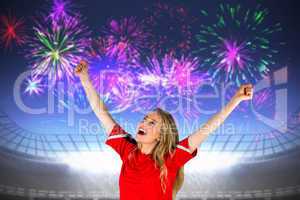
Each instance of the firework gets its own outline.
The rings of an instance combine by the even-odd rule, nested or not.
[[[190,50],[191,46],[192,34],[191,28],[194,20],[189,15],[187,9],[181,6],[173,6],[168,4],[162,3],[157,3],[150,8],[146,10],[148,14],[145,23],[151,34],[150,40],[151,40],[150,48],[151,52],[149,53],[154,53],[156,55],[163,56],[167,53],[174,52],[181,54],[186,53]]]
[[[198,68],[199,62],[197,58],[182,57],[179,59],[175,58],[172,54],[167,54],[161,60],[155,57],[149,58],[145,65],[144,70],[137,75],[138,81],[139,91],[141,95],[138,108],[136,110],[147,108],[151,109],[158,106],[164,107],[166,106],[170,106],[174,108],[175,105],[185,107],[190,109],[182,109],[181,112],[187,117],[194,116],[199,114],[196,109],[192,109],[189,107],[193,106],[193,96],[201,85],[210,79],[206,73],[199,72]],[[149,99],[143,97],[142,95],[154,97]]]
[[[10,47],[14,44],[17,45],[21,45],[25,43],[24,30],[24,20],[22,19],[17,19],[16,17],[9,15],[7,16],[1,16],[1,27],[0,31],[1,37],[1,41],[4,45],[5,48],[9,48]]]
[[[262,9],[259,4],[254,10],[244,9],[239,5],[235,6],[221,4],[215,21],[212,25],[201,25],[201,30],[197,37],[200,48],[196,51],[204,60],[201,66],[206,66],[212,76],[215,83],[218,82],[223,81],[227,82],[232,81],[239,85],[248,82],[255,82],[268,75],[271,66],[275,64],[274,57],[277,52],[276,47],[282,43],[275,42],[272,40],[277,33],[282,30],[279,22],[271,26],[267,21],[268,13],[267,9]],[[202,12],[206,18],[210,17],[207,12],[203,11]]]
[[[51,11],[49,17],[54,21],[58,21],[63,18],[65,18],[71,16],[69,13],[71,9],[71,5],[70,1],[66,0],[53,0],[53,3]]]
[[[60,26],[54,28],[48,20],[42,22],[44,23],[38,23],[34,28],[34,32],[35,36],[30,44],[30,53],[26,56],[31,59],[32,63],[32,74],[34,77],[39,76],[47,77],[49,86],[55,85],[57,81],[66,78],[70,83],[74,77],[73,68],[78,64],[80,60],[88,58],[84,51],[88,48],[90,43],[89,34],[90,34],[87,28],[79,22],[78,18],[74,17],[69,17],[65,19],[60,21]]]
[[[92,62],[90,71],[91,77],[92,82],[98,92],[103,99],[108,105],[108,106],[112,105],[113,112],[119,112],[124,110],[130,107],[132,102],[137,94],[137,92],[135,89],[136,85],[134,73],[129,70],[125,70],[115,63],[108,62],[102,59]]]
[[[54,93],[55,91],[55,96],[59,99],[59,103],[63,106],[67,108],[67,109],[74,108],[77,110],[85,111],[86,110],[89,108],[89,105],[87,97],[81,82],[79,79],[77,79],[73,81],[72,85],[66,83],[60,87],[55,88]],[[66,86],[68,87],[63,87]]]
[[[36,79],[32,78],[27,78],[26,80],[26,84],[25,93],[28,93],[30,95],[34,94],[38,95],[42,93],[43,91],[43,87],[42,80],[37,78]]]
[[[190,58],[182,56],[180,59],[175,58],[172,54],[169,54],[164,56],[161,60],[155,57],[148,59],[147,65],[146,72],[141,74],[139,78],[145,85],[151,84],[156,85],[160,85],[167,89],[168,93],[172,94],[172,90],[177,89],[179,93],[183,95],[193,93],[193,90],[202,83],[204,82],[206,75],[196,72],[199,65],[199,62],[197,58]]]
[[[74,12],[73,14],[72,9],[73,6],[69,0],[53,0],[53,2],[50,13],[48,17],[51,20],[53,28],[58,28],[60,25],[61,20],[67,19],[68,17],[73,16],[74,16]]]
[[[137,61],[139,58],[141,52],[146,48],[148,33],[145,32],[142,24],[138,22],[135,18],[131,17],[132,18],[125,18],[118,21],[116,20],[110,20],[107,25],[103,30],[103,34],[96,42],[94,50],[95,54],[103,59],[108,59],[113,60],[119,64],[125,66],[129,66],[133,67],[137,65]]]
[[[102,31],[102,36],[95,40],[92,48],[90,52],[91,62],[91,69],[90,71],[93,84],[106,103],[110,105],[114,105],[113,108],[117,110],[122,110],[128,108],[131,104],[137,92],[133,88],[136,86],[133,73],[134,70],[138,65],[140,54],[146,46],[148,34],[143,31],[143,26],[134,18],[125,18],[119,21],[115,20],[110,20],[108,24]]]

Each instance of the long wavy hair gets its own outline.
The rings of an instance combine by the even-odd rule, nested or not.
[[[163,192],[166,192],[166,184],[168,172],[165,163],[165,159],[166,155],[173,155],[174,151],[179,140],[178,130],[174,119],[172,115],[168,112],[160,108],[157,108],[153,110],[153,111],[158,113],[161,118],[162,124],[161,123],[160,135],[160,139],[154,148],[152,152],[152,158],[155,162],[156,167],[159,167],[160,171],[160,175],[161,185]],[[181,189],[184,179],[184,169],[182,166],[178,171],[176,177],[173,187],[172,193],[173,199],[175,199],[177,192]],[[140,148],[142,144],[138,144],[138,148]]]

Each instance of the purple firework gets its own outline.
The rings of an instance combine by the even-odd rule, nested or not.
[[[184,106],[193,106],[192,97],[196,93],[198,88],[204,83],[209,80],[209,78],[206,73],[199,72],[197,69],[199,65],[199,62],[197,58],[182,57],[179,59],[175,58],[172,54],[167,54],[161,60],[155,57],[147,59],[149,60],[142,69],[146,68],[144,71],[140,72],[137,77],[138,79],[139,93],[142,98],[140,98],[139,103],[142,106],[138,106],[135,110],[139,110],[143,109],[147,107],[151,109],[152,108],[158,106],[166,106],[180,104],[179,106],[183,106],[185,107],[181,111],[187,117],[191,117],[200,114],[194,109],[185,109],[187,108]],[[143,98],[143,95],[152,97],[151,99]]]
[[[103,31],[103,36],[99,38],[96,48],[99,48],[95,52],[100,56],[108,58],[117,62],[122,65],[128,65],[132,67],[136,66],[141,52],[146,48],[148,33],[145,32],[142,24],[138,22],[135,18],[131,17],[132,18],[125,18],[118,21],[116,20],[110,20],[108,24]]]
[[[81,59],[87,59],[86,50],[90,45],[90,33],[86,26],[82,25],[77,17],[68,17],[59,21],[59,26],[55,27],[51,24],[51,21],[46,19],[34,27],[34,31],[35,37],[32,38],[32,41],[29,45],[29,52],[27,56],[31,60],[32,76],[35,77],[41,77],[48,78],[48,82],[51,86],[55,85],[57,81],[66,78],[68,82],[72,81],[74,77],[73,68],[78,64]]]
[[[138,66],[139,66],[138,61],[140,57],[140,54],[146,46],[147,38],[148,34],[143,31],[143,26],[137,22],[135,18],[125,18],[119,21],[115,20],[110,20],[108,24],[103,31],[103,35],[94,41],[90,54],[93,59],[91,59],[91,75],[93,83],[97,90],[107,102],[113,104],[115,109],[119,110],[128,108],[131,104],[136,94],[135,90],[133,88],[136,86],[134,77],[132,70]]]
[[[236,4],[221,4],[217,7],[217,14],[211,14],[203,10],[202,13],[205,17],[200,27],[201,29],[195,37],[199,44],[197,51],[203,60],[202,66],[207,68],[213,78],[214,83],[227,82],[233,82],[237,85],[244,83],[254,83],[261,79],[266,77],[270,71],[271,67],[276,63],[279,46],[284,45],[284,42],[281,42],[280,33],[282,30],[280,23],[270,23],[269,11],[258,4],[253,9]]]
[[[243,71],[246,66],[247,62],[251,61],[251,59],[247,54],[247,52],[246,45],[242,43],[243,44],[237,44],[237,42],[235,41],[231,41],[225,40],[222,49],[221,47],[219,51],[216,51],[216,54],[219,54],[220,58],[221,58],[217,64],[217,68],[224,70],[226,73],[226,81],[230,80],[230,77],[227,76],[232,76],[232,72],[238,73],[242,71]]]
[[[48,17],[52,22],[52,24],[54,28],[58,28],[59,25],[60,27],[60,21],[65,19],[71,16],[74,16],[74,13],[72,13],[72,9],[73,5],[72,5],[70,0],[53,0],[52,3],[52,5],[50,13]]]
[[[132,102],[137,94],[137,92],[135,89],[136,85],[134,76],[132,72],[128,70],[128,71],[123,70],[115,65],[110,65],[105,62],[105,60],[98,60],[98,62],[94,62],[91,67],[91,77],[93,84],[105,102],[109,105],[113,105],[114,112],[118,111],[119,112],[124,110],[131,106]]]

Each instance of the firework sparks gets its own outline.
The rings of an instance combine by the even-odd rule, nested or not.
[[[115,110],[124,110],[130,106],[137,92],[133,89],[136,86],[132,70],[139,66],[138,63],[140,56],[140,54],[146,46],[148,34],[143,31],[143,26],[137,22],[135,18],[125,18],[119,21],[115,20],[110,20],[107,26],[103,30],[103,35],[93,42],[93,46],[90,52],[91,60],[91,78],[94,86],[108,104],[113,104]],[[103,83],[105,83],[105,87],[103,87]]]
[[[26,78],[26,84],[25,93],[28,93],[30,95],[34,94],[38,95],[42,93],[43,91],[43,85],[41,83],[41,79],[28,78],[27,80]]]
[[[189,58],[184,56],[179,59],[175,58],[171,54],[167,54],[161,61],[157,58],[153,58],[148,60],[148,64],[146,73],[140,74],[140,81],[141,79],[145,85],[149,84],[160,85],[167,89],[168,93],[170,93],[176,88],[180,94],[184,95],[185,94],[193,93],[193,89],[198,86],[202,83],[207,79],[207,75],[203,73],[203,74],[196,72],[199,65],[199,62],[197,58]]]
[[[89,35],[90,33],[84,25],[80,24],[78,19],[74,17],[69,17],[63,20],[62,20],[60,25],[57,29],[47,23],[43,24],[38,24],[34,29],[35,36],[30,44],[30,54],[27,56],[31,58],[33,63],[32,66],[32,76],[47,76],[49,81],[50,86],[55,85],[57,81],[63,79],[65,76],[69,82],[74,78],[73,68],[78,64],[81,59],[86,59],[85,51],[89,46],[90,42]]]
[[[14,44],[19,45],[21,45],[25,43],[24,30],[24,20],[22,19],[18,19],[15,17],[8,15],[10,16],[1,16],[1,27],[0,31],[1,37],[1,41],[4,45],[5,48],[9,48],[10,47]]]
[[[71,4],[70,1],[64,0],[53,0],[53,3],[51,11],[50,16],[52,20],[58,21],[63,18],[65,18],[69,16],[68,11]]]
[[[271,41],[274,37],[281,29],[280,24],[270,25],[265,21],[268,15],[268,11],[259,5],[253,10],[247,9],[243,9],[240,5],[234,6],[221,4],[218,11],[216,22],[212,25],[202,25],[201,30],[197,37],[200,47],[196,52],[204,58],[202,65],[208,67],[210,72],[212,75],[214,82],[218,82],[223,81],[227,82],[232,81],[239,85],[248,82],[255,82],[267,76],[270,70],[269,68],[275,64],[274,56],[277,52],[276,47],[284,43],[280,43]],[[210,17],[207,12],[202,12],[205,17]]]
[[[136,108],[137,110],[142,109],[146,107],[153,108],[159,106],[169,106],[166,104],[175,105],[182,102],[182,106],[190,106],[189,109],[183,109],[181,110],[184,116],[189,117],[197,115],[196,109],[190,109],[191,106],[193,106],[192,97],[196,92],[199,87],[204,83],[209,80],[209,78],[206,73],[203,73],[196,70],[198,68],[199,62],[197,58],[182,57],[179,59],[175,58],[172,54],[165,55],[163,59],[159,59],[155,57],[149,58],[144,71],[143,71],[138,74],[139,88],[141,94],[151,96],[156,98],[155,101],[152,99],[148,99],[144,98],[141,102],[142,102],[141,108]],[[166,103],[166,99],[168,96],[168,103]]]
[[[96,89],[103,98],[104,101],[109,105],[113,105],[113,111],[122,111],[130,107],[132,102],[136,96],[137,92],[134,88],[136,87],[135,79],[133,73],[129,70],[125,71],[116,64],[111,63],[111,65],[107,63],[103,60],[99,60],[92,63],[90,72],[91,74],[91,79]]]
[[[151,52],[157,55],[162,56],[166,53],[174,52],[179,54],[186,53],[190,50],[192,37],[191,27],[194,20],[189,15],[187,9],[181,6],[173,6],[168,4],[162,3],[158,3],[153,5],[150,9],[147,9],[148,13],[148,17],[146,18],[145,23],[150,32],[152,33],[150,38],[151,42],[150,47]]]
[[[251,62],[251,58],[247,55],[247,49],[245,45],[246,44],[238,44],[234,40],[234,42],[224,40],[224,47],[217,51],[216,50],[216,54],[218,54],[221,59],[220,60],[217,64],[217,69],[222,69],[225,73],[225,80],[231,80],[234,75],[234,73],[238,73],[242,71],[245,71],[246,66],[248,62]],[[219,72],[218,70],[217,70],[213,73],[213,77],[214,79]],[[242,74],[242,79],[245,80],[245,75]]]
[[[137,22],[136,18],[125,18],[119,21],[115,20],[110,20],[108,24],[103,31],[103,36],[98,39],[95,44],[96,44],[93,52],[97,56],[101,57],[103,59],[108,59],[113,60],[120,65],[133,67],[137,65],[137,60],[139,59],[140,53],[146,48],[148,33],[144,32],[144,29],[141,23]]]
[[[54,88],[53,89],[53,95],[58,98],[60,105],[68,109],[74,109],[79,111],[80,109],[80,112],[85,112],[88,108],[89,110],[89,105],[87,97],[83,87],[79,79],[75,79],[72,83],[72,84],[67,83],[69,82],[59,82],[60,85]]]
[[[59,28],[61,21],[66,19],[69,17],[74,16],[73,12],[72,14],[72,10],[73,4],[72,6],[71,1],[67,0],[53,0],[53,2],[49,16],[50,19],[52,23],[53,28]]]

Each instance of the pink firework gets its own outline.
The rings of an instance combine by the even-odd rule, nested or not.
[[[209,79],[206,73],[200,73],[197,69],[199,65],[199,62],[197,58],[191,58],[182,56],[180,59],[175,58],[172,54],[166,54],[162,60],[155,57],[148,59],[146,70],[145,72],[140,74],[139,77],[143,84],[149,85],[147,84],[159,85],[166,89],[167,93],[172,93],[172,91],[177,90],[180,94],[184,95],[185,94],[189,94],[193,93],[196,88]]]
[[[25,38],[24,34],[25,34],[24,24],[24,20],[22,19],[17,19],[16,17],[8,15],[9,16],[3,16],[5,15],[1,16],[1,27],[0,31],[1,37],[1,41],[4,45],[5,48],[9,48],[10,47],[14,44],[19,45],[21,45],[25,43]]]
[[[99,38],[96,47],[97,48],[94,52],[102,57],[106,57],[112,60],[114,60],[120,64],[127,65],[131,65],[129,66],[134,67],[137,65],[137,61],[139,57],[141,52],[146,48],[148,33],[145,32],[142,24],[138,22],[135,18],[131,17],[132,18],[125,18],[118,21],[116,20],[110,20],[108,24],[103,31],[103,36]]]
[[[146,39],[147,34],[143,32],[142,26],[133,18],[126,18],[119,21],[113,20],[109,21],[108,25],[104,28],[103,35],[94,41],[93,47],[90,52],[91,57],[93,58],[91,62],[91,73],[93,84],[102,96],[117,109],[124,109],[130,106],[136,94],[135,90],[132,88],[135,86],[133,73],[131,70],[138,66],[138,61],[140,56],[139,52],[145,47]]]
[[[67,0],[53,0],[51,10],[49,16],[48,16],[51,20],[54,28],[58,28],[59,26],[60,21],[65,19],[71,16],[74,16],[74,13],[72,13],[72,6],[71,1]]]
[[[68,11],[71,4],[70,1],[66,0],[53,0],[53,3],[50,15],[49,15],[52,19],[53,20],[58,20],[62,18],[64,18],[68,16],[69,16]]]
[[[140,110],[149,107],[150,109],[159,106],[163,107],[173,105],[170,107],[177,105],[181,106],[180,112],[186,117],[192,117],[199,114],[196,109],[191,109],[194,105],[193,96],[201,86],[203,84],[207,81],[209,81],[208,75],[197,70],[199,63],[198,59],[182,56],[179,60],[171,54],[167,54],[161,59],[154,57],[148,60],[145,67],[141,68],[143,71],[139,73],[137,77],[138,79],[139,92],[140,96],[150,96],[155,98],[144,99],[139,102],[140,106],[137,106],[136,110]]]
[[[224,58],[220,61],[220,66],[224,66],[226,69],[226,71],[229,71],[231,67],[232,68],[237,67],[235,68],[243,69],[246,62],[249,58],[246,54],[245,49],[245,45],[242,44],[238,45],[236,41],[233,41],[233,42],[225,40],[224,43],[224,51],[220,56]]]
[[[197,68],[199,67],[199,62],[197,58],[192,58],[182,57],[179,59],[175,59],[173,65],[169,74],[169,77],[171,85],[178,87],[179,92],[182,94],[193,94],[197,88],[199,86],[209,79],[207,74],[197,72]]]
[[[120,111],[124,110],[131,106],[132,102],[137,94],[137,92],[135,89],[135,84],[134,77],[133,73],[129,71],[125,71],[120,69],[115,66],[110,66],[101,60],[92,64],[90,72],[91,74],[93,84],[106,103],[109,105],[113,105],[113,109]]]
[[[239,44],[235,41],[233,41],[225,40],[223,45],[225,45],[219,51],[215,52],[218,56],[219,62],[217,63],[217,67],[221,70],[225,71],[226,77],[226,81],[230,80],[234,73],[235,74],[240,74],[241,71],[245,71],[245,65],[251,60],[249,56],[247,54],[246,45],[243,43]]]

